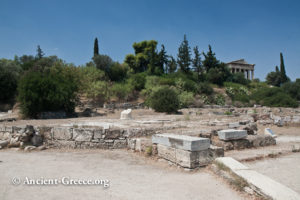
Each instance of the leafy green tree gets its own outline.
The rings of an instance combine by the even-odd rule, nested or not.
[[[97,55],[93,57],[94,64],[95,64],[98,69],[104,71],[107,76],[108,76],[110,68],[113,64],[114,63],[112,59],[108,56],[107,55],[103,55],[99,54],[101,55]]]
[[[281,80],[281,84],[282,84],[289,81],[289,79],[286,74],[284,62],[283,55],[284,54],[280,53],[280,68]]]
[[[16,56],[15,55],[15,60],[14,58],[15,62],[16,62],[20,65],[22,69],[26,71],[27,70],[31,69],[34,65],[36,61],[35,57],[31,55],[24,55],[20,57]]]
[[[128,68],[126,64],[121,64],[117,62],[113,63],[109,70],[108,75],[111,81],[118,81],[116,82],[122,81],[126,78],[127,74]]]
[[[178,51],[177,57],[177,61],[179,68],[182,72],[187,73],[190,71],[190,65],[192,60],[191,59],[191,52],[186,35],[184,35],[184,39],[179,48]]]
[[[202,68],[202,64],[200,54],[198,48],[198,46],[197,46],[193,49],[194,51],[194,59],[192,61],[194,70],[197,74],[198,78],[198,82],[200,79],[200,77],[203,71]]]
[[[10,60],[5,59],[1,59],[0,62],[0,102],[6,102],[11,100],[14,99],[15,96],[17,91],[17,84],[21,74],[22,70],[20,66],[17,62]]]
[[[138,43],[134,43],[133,46],[135,53],[134,55],[130,54],[126,55],[124,62],[127,64],[134,74],[135,73],[143,72],[147,71],[151,74],[154,74],[156,70],[157,72],[156,68],[159,68],[158,63],[158,54],[156,49],[157,43],[157,41],[151,40],[147,41],[143,41]]]
[[[37,48],[37,53],[36,57],[37,59],[41,59],[45,54],[44,53],[40,47],[40,45],[38,45]]]
[[[99,55],[99,51],[98,42],[97,36],[94,41],[94,56],[95,56]]]
[[[276,72],[271,72],[267,74],[266,78],[266,82],[270,85],[277,86],[278,88],[281,84],[281,75],[280,71],[274,71]]]
[[[205,68],[206,72],[209,72],[210,69],[218,67],[218,66],[220,62],[216,57],[214,52],[213,52],[211,47],[209,44],[209,51],[206,53],[203,52],[204,59],[203,62],[203,67]]]
[[[225,81],[229,79],[231,75],[230,71],[224,63],[219,63],[217,67],[211,68],[209,70],[207,74],[207,80],[212,83],[222,86]]]
[[[25,117],[36,118],[38,117],[39,113],[47,111],[64,111],[71,114],[74,110],[77,97],[78,85],[78,79],[74,76],[73,69],[65,66],[57,65],[50,68],[45,68],[44,71],[28,71],[21,79],[18,86],[18,99],[20,103],[21,112]]]

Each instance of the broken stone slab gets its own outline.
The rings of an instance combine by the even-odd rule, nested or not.
[[[240,130],[230,129],[226,129],[228,130],[224,130],[218,131],[218,136],[220,140],[234,140],[243,139],[247,137],[247,131],[245,130]]]
[[[277,136],[270,128],[265,128],[264,134],[265,133],[267,135],[269,135],[273,137],[274,138],[278,137]]]
[[[212,145],[210,145],[209,152],[210,157],[215,158],[220,157],[224,157],[224,149],[221,147],[216,146]]]
[[[207,150],[210,146],[210,140],[207,138],[193,137],[184,135],[164,134],[157,134],[152,136],[152,143],[157,144],[161,144],[166,146],[190,151],[196,151]]]
[[[210,156],[209,157],[209,153],[208,149],[200,151],[189,151],[172,147],[167,146],[159,144],[157,144],[157,146],[158,156],[167,160],[182,167],[191,169],[196,168],[201,166],[205,166],[211,162],[212,160]]]
[[[136,138],[135,143],[135,150],[141,152],[146,151],[146,149],[152,146],[152,144],[151,139],[147,138]]]
[[[8,147],[9,141],[10,140],[3,140],[5,141],[0,141],[0,149],[5,148],[7,145]]]
[[[121,120],[125,120],[132,119],[132,109],[128,109],[121,112],[121,117],[120,118]]]
[[[229,123],[228,126],[230,129],[235,128],[236,128],[240,127],[240,123],[238,122],[232,122],[234,123]]]

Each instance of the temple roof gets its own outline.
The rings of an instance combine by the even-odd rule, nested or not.
[[[253,66],[256,64],[251,64],[247,63],[244,59],[241,59],[233,61],[226,63],[229,64],[233,64],[246,65],[253,65]]]

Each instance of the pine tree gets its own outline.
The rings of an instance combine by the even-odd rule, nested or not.
[[[40,47],[40,45],[38,45],[37,48],[37,53],[36,57],[37,59],[41,59],[45,54],[44,53]]]
[[[286,74],[285,68],[284,61],[282,53],[280,53],[280,68],[281,80],[281,84],[282,84],[288,81],[288,78]]]
[[[220,63],[216,58],[215,54],[216,53],[212,52],[211,45],[209,45],[209,51],[205,54],[203,51],[204,58],[205,58],[203,62],[203,65],[207,73],[210,69],[218,67]]]
[[[161,45],[161,49],[159,53],[158,54],[158,64],[160,71],[164,72],[166,71],[165,67],[168,61],[167,57],[168,57],[166,53],[164,45]]]
[[[186,35],[184,35],[184,39],[180,46],[178,50],[177,61],[178,64],[181,71],[185,73],[188,73],[190,71],[191,57],[191,51],[188,42],[186,38]]]
[[[170,58],[168,62],[167,73],[174,73],[177,69],[177,63],[175,59],[171,56],[168,57]]]
[[[193,48],[194,52],[194,59],[192,60],[193,66],[194,71],[197,73],[198,79],[199,81],[200,79],[200,75],[202,72],[202,64],[200,54],[198,48],[198,46],[197,46]]]
[[[94,41],[94,56],[95,56],[99,55],[99,51],[98,42],[97,36]]]

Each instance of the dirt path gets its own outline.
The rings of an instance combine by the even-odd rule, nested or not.
[[[261,173],[287,186],[297,192],[300,193],[300,173],[299,169],[300,163],[300,153],[294,153],[288,155],[277,158],[270,159],[259,161],[245,163],[246,165],[260,173]]]
[[[232,189],[221,180],[210,173],[205,169],[201,169],[196,172],[187,172],[167,165],[166,163],[154,161],[124,150],[110,151],[94,150],[96,151],[77,151],[63,152],[56,150],[49,150],[42,152],[32,152],[28,153],[11,150],[2,150],[0,153],[0,199],[4,200],[11,199],[35,200],[36,199],[173,199],[218,199],[227,200],[244,199],[246,198]],[[32,179],[41,178],[55,178],[68,177],[76,179],[106,179],[110,180],[110,187],[105,189],[101,186],[66,186],[64,185],[40,186],[35,185],[31,186],[22,184],[15,186],[10,182],[14,176],[24,180],[26,176]]]

